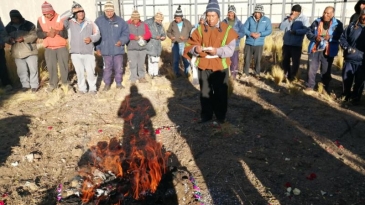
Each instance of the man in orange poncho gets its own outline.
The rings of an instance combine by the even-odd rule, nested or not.
[[[198,57],[195,63],[198,68],[198,75],[201,93],[200,95],[201,109],[201,123],[210,121],[213,117],[214,112],[216,119],[219,123],[224,123],[226,119],[227,106],[228,100],[228,90],[229,68],[231,63],[230,58],[233,54],[235,50],[236,42],[238,35],[230,25],[219,22],[220,10],[217,0],[210,0],[206,8],[206,23],[199,26],[191,35],[185,46],[184,52],[184,56],[190,60],[192,56]]]

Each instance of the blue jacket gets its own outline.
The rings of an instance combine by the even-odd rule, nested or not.
[[[365,27],[361,26],[360,24],[356,25],[356,23],[352,22],[351,22],[349,26],[345,29],[340,38],[340,45],[344,50],[344,59],[346,62],[350,62],[356,64],[362,64],[365,48],[364,34],[362,34]],[[355,51],[349,52],[350,48]]]
[[[310,25],[309,21],[307,17],[301,14],[293,21],[289,22],[288,17],[287,17],[280,23],[279,28],[280,30],[284,31],[283,39],[283,43],[284,45],[293,46],[297,46],[302,47],[303,41],[305,35],[308,31],[308,28]]]
[[[241,38],[243,38],[245,34],[242,22],[236,17],[235,18],[235,22],[233,26],[233,28],[239,36],[239,38],[240,39],[236,40],[236,48],[238,48],[240,43]],[[228,18],[227,18],[222,21],[228,24],[229,24],[229,22]]]
[[[246,36],[246,40],[245,44],[247,45],[256,46],[260,46],[264,45],[264,38],[272,33],[272,28],[271,21],[268,17],[264,16],[262,16],[258,22],[255,20],[254,16],[250,16],[246,21],[244,25],[243,24],[245,34]],[[260,37],[256,39],[253,38],[250,34],[254,32],[256,33],[260,33]]]
[[[334,57],[338,54],[339,46],[339,40],[341,35],[343,31],[343,26],[342,22],[333,17],[331,21],[333,22],[328,30],[328,33],[330,37],[328,41],[329,45],[329,57]],[[316,38],[318,34],[318,26],[321,20],[321,18],[317,18],[312,24],[306,36],[310,41],[308,48],[308,53],[312,53],[312,50],[316,43]]]
[[[96,49],[101,51],[103,56],[110,56],[121,55],[125,53],[124,45],[129,42],[129,34],[130,34],[128,25],[121,17],[114,15],[112,19],[108,19],[104,14],[96,19],[95,22],[99,29],[100,30],[101,38],[96,44]],[[122,41],[122,46],[119,47],[115,45],[118,41]]]

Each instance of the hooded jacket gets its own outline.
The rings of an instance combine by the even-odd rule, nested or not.
[[[328,41],[329,47],[329,57],[334,57],[338,54],[339,46],[339,39],[343,31],[343,23],[334,17],[330,20],[332,21],[331,25],[328,29],[328,34],[330,37]],[[307,34],[307,37],[310,41],[308,48],[308,53],[312,53],[313,48],[316,44],[316,38],[318,35],[318,28],[320,21],[321,23],[322,18],[318,18],[311,24],[310,29]]]
[[[162,25],[155,22],[155,18],[153,17],[151,18],[146,20],[145,23],[148,25],[152,36],[148,43],[146,47],[147,51],[147,54],[153,56],[160,56],[162,51],[161,39],[156,39],[157,36],[164,37],[166,37],[166,34],[164,29]]]
[[[307,32],[310,25],[308,18],[302,14],[300,14],[297,18],[290,22],[288,21],[289,16],[287,17],[280,23],[279,28],[280,30],[284,31],[283,41],[284,45],[302,47],[304,37]],[[295,30],[295,33],[290,32]]]
[[[360,24],[355,23],[351,22],[349,26],[345,29],[340,38],[340,45],[343,50],[344,48],[344,59],[346,62],[350,62],[356,64],[361,65],[362,63],[365,50],[365,41],[362,39],[365,39],[365,34],[363,31],[365,27]],[[350,49],[354,51],[349,52]]]
[[[36,42],[37,38],[36,29],[35,25],[29,21],[25,20],[19,13],[20,17],[20,22],[22,22],[18,25],[14,25],[11,21],[5,28],[6,32],[7,33],[4,39],[5,42],[11,45],[11,54],[13,58],[25,58],[32,55],[37,55],[38,53]],[[15,42],[10,39],[16,39],[20,37],[23,37],[24,41],[22,42]]]
[[[264,45],[264,38],[272,33],[272,29],[271,20],[267,17],[263,15],[262,16],[258,21],[257,21],[254,16],[250,16],[246,21],[244,25],[243,24],[245,34],[246,36],[246,40],[245,44],[247,45],[254,46],[260,46]],[[249,34],[253,33],[251,32],[260,33],[260,37],[256,39],[255,39]]]
[[[361,9],[360,6],[361,4],[365,4],[365,0],[359,0],[354,7],[355,13],[351,16],[350,20],[350,24],[351,22],[355,22],[354,23],[358,20]]]

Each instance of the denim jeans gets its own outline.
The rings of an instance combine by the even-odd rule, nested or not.
[[[186,58],[182,57],[184,51],[185,43],[174,43],[172,48],[173,58],[173,66],[174,72],[176,76],[180,76],[180,71],[179,67],[180,57],[182,58],[184,67],[184,72],[186,76],[189,73],[190,69],[190,64],[188,60]]]

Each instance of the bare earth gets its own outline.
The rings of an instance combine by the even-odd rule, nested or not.
[[[202,203],[208,205],[266,205],[289,204],[296,205],[365,204],[365,146],[365,111],[364,102],[357,106],[344,104],[333,98],[316,92],[308,96],[302,92],[304,81],[297,81],[293,86],[282,83],[278,85],[265,78],[258,80],[252,77],[232,82],[227,118],[227,123],[219,125],[213,121],[205,124],[198,124],[200,110],[199,89],[184,78],[170,80],[164,77],[152,79],[148,78],[149,84],[136,83],[140,99],[148,100],[152,107],[151,126],[153,130],[163,127],[158,134],[153,134],[157,142],[163,143],[164,149],[171,152],[169,166],[185,167],[195,179],[202,192]],[[130,93],[130,85],[126,79],[125,89],[117,91],[114,87],[108,92],[100,92],[96,95],[80,94],[58,90],[53,93],[47,93],[44,88],[35,94],[16,91],[1,95],[0,126],[0,192],[8,205],[37,204],[56,204],[56,188],[58,184],[68,182],[77,175],[78,163],[89,147],[100,141],[116,137],[122,141],[126,136],[126,123],[117,115],[122,103]],[[335,70],[332,84],[333,96],[341,93],[340,71]],[[194,204],[190,201],[177,197],[177,201],[167,204]],[[24,157],[34,152],[37,159],[30,161]],[[304,68],[301,79],[305,79]],[[163,75],[169,66],[165,65]],[[140,118],[145,114],[139,111]],[[286,191],[291,186],[291,192]]]

